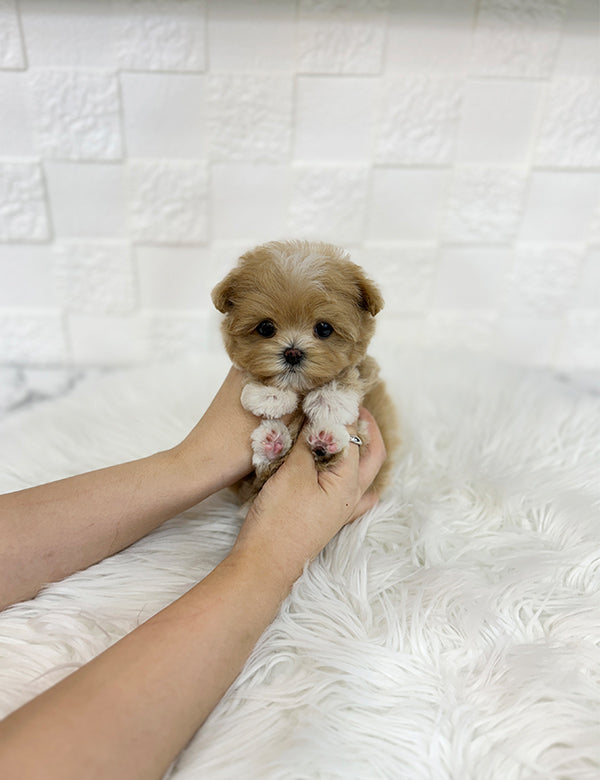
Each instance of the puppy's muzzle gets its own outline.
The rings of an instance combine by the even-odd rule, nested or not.
[[[284,350],[283,355],[284,359],[289,366],[294,366],[299,364],[304,357],[304,352],[296,347],[291,347]]]

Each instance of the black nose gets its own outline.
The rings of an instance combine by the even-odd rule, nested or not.
[[[290,365],[297,365],[303,359],[304,353],[299,349],[293,347],[285,350],[283,354],[285,361]]]

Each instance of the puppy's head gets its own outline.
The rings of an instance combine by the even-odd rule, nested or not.
[[[270,242],[242,255],[239,263],[212,292],[215,307],[224,314],[223,331],[226,349],[234,364],[263,382],[304,392],[328,382],[346,368],[356,364],[363,358],[374,330],[374,317],[384,304],[379,291],[358,266],[349,261],[345,251],[329,244],[303,241]]]

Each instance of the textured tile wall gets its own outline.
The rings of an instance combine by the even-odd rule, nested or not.
[[[128,364],[187,350],[221,349],[209,291],[243,249],[260,241],[288,236],[319,237],[347,245],[383,287],[388,302],[380,324],[380,342],[466,346],[518,361],[570,369],[600,368],[600,0],[125,0],[0,0],[0,366],[7,372]]]

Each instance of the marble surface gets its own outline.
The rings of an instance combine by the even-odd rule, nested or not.
[[[105,367],[71,368],[58,367],[54,368],[35,368],[15,366],[0,366],[0,421],[16,411],[68,394],[86,377],[103,374],[114,369]],[[561,372],[550,369],[534,369],[543,372],[547,371],[575,392],[583,392],[600,396],[600,369],[587,371]]]
[[[101,372],[101,369],[41,368],[35,368],[15,366],[0,366],[0,421],[15,411],[58,397],[66,395],[86,376]]]

